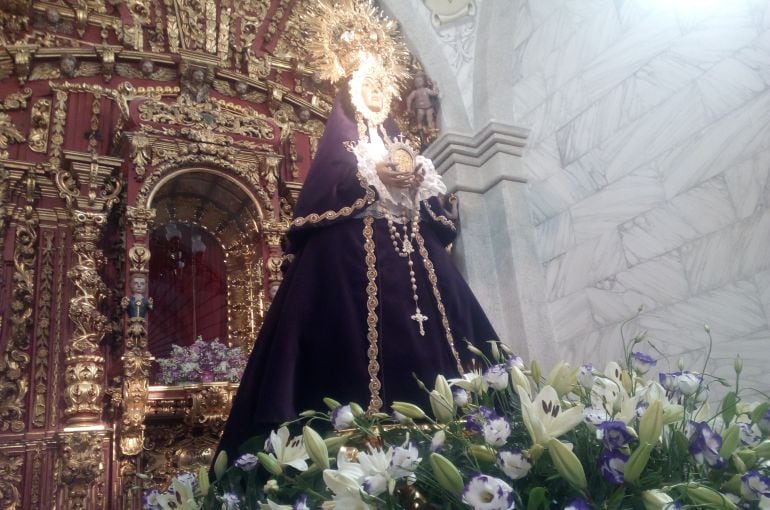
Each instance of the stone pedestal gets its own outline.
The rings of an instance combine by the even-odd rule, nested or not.
[[[519,355],[527,360],[536,358],[545,366],[550,366],[555,359],[555,345],[544,290],[544,271],[536,256],[534,227],[531,222],[527,200],[527,176],[520,157],[528,134],[527,130],[491,121],[473,136],[450,132],[443,133],[426,151],[445,181],[450,192],[455,192],[460,200],[460,234],[455,249],[456,260],[501,338]]]

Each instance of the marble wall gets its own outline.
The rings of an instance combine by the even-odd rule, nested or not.
[[[732,359],[738,351],[745,357],[745,382],[770,390],[770,229],[770,3],[765,0],[713,0],[700,2],[669,0],[517,0],[508,42],[513,66],[511,105],[514,124],[532,129],[523,162],[529,173],[529,202],[532,221],[536,226],[537,254],[545,269],[545,288],[556,342],[561,353],[574,360],[612,358],[620,353],[622,324],[627,337],[640,330],[675,364],[680,356],[699,371],[709,344],[703,325],[708,323],[713,337],[712,372],[733,379]]]

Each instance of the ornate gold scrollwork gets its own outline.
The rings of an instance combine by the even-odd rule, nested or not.
[[[30,115],[31,119],[31,126],[28,141],[28,145],[32,151],[40,153],[45,153],[48,147],[48,141],[51,112],[51,107],[52,103],[50,99],[40,99],[34,102]]]
[[[29,385],[27,378],[26,369],[30,361],[29,351],[32,322],[34,287],[34,270],[37,254],[38,220],[33,208],[35,189],[34,171],[30,170],[26,179],[26,203],[19,222],[16,226],[16,233],[13,258],[15,270],[13,276],[14,286],[10,320],[11,330],[8,344],[0,360],[0,430],[5,431],[22,432],[25,426],[24,421],[25,400]]]
[[[151,364],[153,358],[147,349],[147,322],[145,317],[129,317],[128,322],[126,340],[126,349],[122,358],[124,369],[122,391],[122,403],[123,413],[121,421],[120,438],[121,454],[129,456],[137,455],[141,452],[144,439],[144,424],[149,387],[149,379]]]
[[[104,471],[101,443],[103,439],[103,433],[96,433],[92,431],[78,431],[80,432],[64,433],[60,434],[59,438],[61,446],[60,453],[61,470],[60,481],[67,493],[68,508],[75,510],[85,510],[90,489],[96,480],[100,479]]]
[[[0,159],[8,159],[9,155],[8,151],[9,145],[15,143],[17,144],[26,141],[26,138],[14,124],[10,116],[6,113],[0,112]]]
[[[76,328],[66,348],[67,355],[65,377],[66,384],[65,397],[66,407],[64,413],[69,422],[92,421],[99,419],[103,395],[104,359],[100,354],[99,343],[109,327],[109,321],[99,310],[99,303],[106,291],[106,287],[98,272],[103,260],[102,251],[95,246],[106,220],[106,212],[73,211],[74,235],[73,251],[77,258],[76,264],[67,272],[77,289],[76,295],[70,301],[69,315]]]
[[[140,133],[132,136],[131,139],[131,156],[137,180],[143,179],[146,171],[146,166],[150,163],[152,151],[149,138],[145,135]]]
[[[127,217],[131,225],[134,237],[145,237],[155,218],[156,214],[156,209],[127,206]],[[135,246],[129,254],[132,263],[140,266],[146,263],[149,256],[142,251],[138,251],[136,262],[132,253],[134,248],[138,250],[147,250],[142,246]],[[132,272],[136,271],[145,272],[140,269],[133,269],[132,265]]]
[[[23,455],[6,455],[0,451],[0,508],[10,510],[20,509],[22,503],[21,492],[22,468],[24,461]]]
[[[46,400],[48,393],[48,382],[51,312],[53,297],[53,248],[54,232],[48,229],[43,235],[41,254],[41,265],[38,295],[38,311],[35,340],[36,348],[34,375],[34,392],[33,425],[37,427],[44,427],[46,419]]]
[[[192,396],[192,406],[189,412],[185,417],[185,423],[192,426],[197,425],[203,425],[210,429],[219,430],[227,419],[232,403],[233,392],[230,387],[213,385],[204,387],[201,391],[196,391]]]

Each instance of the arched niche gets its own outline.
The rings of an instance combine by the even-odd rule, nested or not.
[[[224,343],[250,350],[262,321],[266,306],[264,278],[264,240],[261,233],[262,213],[258,200],[248,187],[226,171],[207,168],[186,168],[167,173],[148,194],[148,205],[156,211],[154,227],[149,236],[150,259],[149,294],[156,301],[148,330],[149,350],[155,356],[167,356],[172,344],[189,345],[200,335],[206,342],[217,338]]]

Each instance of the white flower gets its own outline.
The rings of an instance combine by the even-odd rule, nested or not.
[[[225,510],[240,510],[239,500],[238,496],[233,493],[226,492],[222,497],[222,504],[223,502],[222,509]]]
[[[532,465],[526,457],[519,450],[507,451],[502,450],[497,454],[497,464],[507,476],[514,480],[515,480],[525,477],[529,472],[532,467]]]
[[[272,492],[276,492],[280,489],[278,482],[274,479],[270,479],[265,483],[263,487],[263,491],[266,493]]]
[[[594,383],[595,379],[593,366],[590,364],[584,364],[579,368],[577,375],[577,380],[580,385],[589,391],[591,389]]]
[[[249,471],[253,469],[257,466],[258,462],[258,458],[255,454],[247,453],[240,456],[235,462],[235,466],[245,471]]]
[[[742,443],[750,447],[755,447],[761,442],[762,438],[762,433],[757,425],[743,422],[739,423],[739,427],[740,439]]]
[[[517,390],[521,402],[522,418],[534,444],[544,445],[550,439],[559,437],[579,424],[583,418],[583,406],[579,404],[567,409],[562,408],[563,404],[560,400],[555,390],[550,386],[544,386],[532,401],[524,388],[517,386]]]
[[[283,426],[277,432],[271,431],[268,441],[273,453],[269,454],[276,459],[282,465],[288,465],[300,471],[304,471],[308,469],[308,465],[306,461],[309,457],[303,443],[303,438],[300,436],[290,439],[288,427]]]
[[[477,475],[469,482],[464,491],[462,497],[462,501],[470,506],[475,510],[511,510],[515,507],[513,489],[505,482],[496,478],[484,475]]]
[[[446,434],[443,428],[435,433],[431,441],[430,451],[434,452],[438,451],[442,449],[446,438]]]
[[[451,385],[456,386],[477,394],[483,394],[487,389],[487,384],[482,374],[479,370],[472,370],[464,373],[462,378],[451,379],[448,381]]]
[[[505,443],[511,432],[509,423],[503,417],[499,417],[491,420],[485,421],[483,428],[483,433],[485,441],[492,446],[501,446]]]
[[[333,427],[337,430],[341,430],[349,428],[354,424],[354,415],[349,404],[343,406],[339,406],[332,411],[331,420]]]
[[[492,389],[500,391],[508,387],[509,376],[505,366],[501,364],[490,366],[484,373],[484,380]]]
[[[468,394],[466,390],[458,387],[453,389],[453,399],[455,404],[459,407],[463,407],[468,404],[469,399]]]
[[[604,377],[600,377],[596,379],[591,391],[591,395],[592,407],[604,409],[613,419],[623,421],[628,424],[636,417],[636,409],[638,401],[638,396],[630,397],[624,387],[617,373],[620,369],[613,366],[617,364],[609,364]]]
[[[408,437],[406,442],[400,447],[396,447],[392,449],[390,461],[390,466],[388,470],[392,477],[397,479],[411,475],[416,469],[419,463],[422,459],[418,457],[419,453],[414,442],[409,442]]]
[[[700,375],[689,372],[684,372],[677,376],[675,384],[681,393],[687,396],[694,394],[697,391],[701,384],[702,378]]]
[[[386,452],[377,448],[370,448],[368,453],[359,452],[358,457],[358,461],[364,474],[362,485],[364,491],[374,496],[377,496],[388,489],[391,478],[389,471],[391,452]]]
[[[651,490],[642,491],[641,498],[646,510],[665,510],[673,507],[672,503],[674,502],[673,498],[661,490],[655,489]]]

